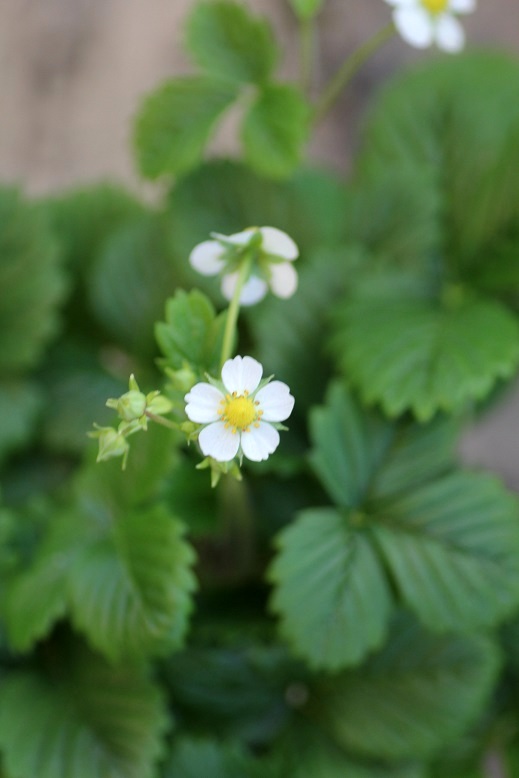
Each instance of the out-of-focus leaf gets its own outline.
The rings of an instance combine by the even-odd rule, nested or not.
[[[261,83],[269,77],[277,59],[277,50],[269,22],[265,19],[253,16],[243,4],[226,0],[197,3],[188,21],[186,43],[197,64],[211,75],[231,81],[241,82]]]
[[[36,385],[27,382],[15,381],[2,381],[0,385],[0,417],[2,421],[0,428],[0,459],[4,458],[11,450],[15,450],[24,444],[30,438],[42,401],[41,393]]]
[[[146,178],[155,179],[165,174],[174,175],[183,174],[194,167],[201,161],[204,149],[214,125],[222,113],[238,97],[236,87],[208,76],[188,76],[166,82],[145,99],[136,118],[134,141],[140,171]]]

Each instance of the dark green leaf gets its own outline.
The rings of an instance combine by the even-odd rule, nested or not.
[[[279,553],[270,569],[269,578],[276,586],[271,603],[273,610],[281,616],[281,631],[297,654],[305,658],[311,666],[333,670],[360,662],[369,650],[381,645],[385,635],[391,607],[391,595],[383,571],[368,539],[362,533],[351,530],[347,517],[332,508],[322,508],[302,512],[295,523],[282,532],[278,539]]]
[[[195,8],[188,21],[187,32],[187,44],[197,64],[211,75],[238,82],[261,83],[269,77],[277,59],[277,51],[270,26],[267,20],[251,15],[244,4],[223,0],[214,2],[200,2]]]
[[[276,84],[264,87],[249,110],[244,121],[242,132],[246,161],[260,174],[274,178],[282,178],[291,174],[300,162],[304,145],[308,136],[309,108],[299,91],[292,86]]]
[[[158,217],[151,216],[123,227],[111,236],[98,256],[88,278],[88,291],[91,306],[98,320],[114,339],[131,352],[149,357],[155,355],[154,324],[162,314],[165,301],[176,285],[176,273],[169,254],[163,226]]]
[[[11,189],[1,189],[0,194],[0,328],[2,334],[2,346],[0,354],[0,372],[16,370],[34,365],[51,337],[56,333],[58,325],[57,306],[63,296],[65,285],[59,264],[60,258],[56,239],[50,230],[42,209],[26,203],[16,191]]]
[[[87,654],[76,658],[73,665],[57,662],[52,672],[44,673],[16,670],[3,680],[0,708],[0,742],[8,774],[13,778],[73,776],[88,778],[152,778],[155,774],[155,763],[162,750],[161,740],[167,724],[167,715],[158,691],[139,669],[129,666],[112,667],[98,657]]]
[[[360,669],[326,681],[315,691],[318,701],[314,704],[313,715],[320,724],[326,726],[340,745],[365,756],[394,759],[427,756],[460,736],[477,717],[493,686],[499,667],[499,656],[495,646],[489,639],[477,636],[458,636],[434,637],[401,618],[396,624],[390,641],[381,653],[373,657]]]
[[[511,377],[519,360],[519,327],[515,318],[499,303],[483,299],[468,299],[452,306],[407,298],[387,299],[382,295],[378,298],[355,299],[343,306],[338,314],[339,330],[334,339],[334,349],[341,367],[358,388],[367,404],[380,403],[387,415],[396,416],[409,409],[422,421],[428,420],[438,411],[459,411],[471,401],[483,399],[499,379]]]
[[[207,77],[191,76],[176,79],[165,83],[146,98],[136,118],[134,142],[140,171],[146,178],[155,179],[164,174],[177,175],[185,173],[201,161],[206,143],[218,118],[237,96],[237,91],[232,85]]]
[[[479,474],[454,473],[380,505],[376,522],[371,528],[382,551],[403,601],[432,629],[440,631],[468,630],[491,625],[517,607],[519,596],[519,518],[516,500],[493,478]]]
[[[18,448],[28,440],[33,430],[37,415],[41,407],[41,394],[35,385],[18,381],[14,382],[3,381],[0,385],[0,417],[2,421],[0,428],[0,460],[7,455],[10,451]]]

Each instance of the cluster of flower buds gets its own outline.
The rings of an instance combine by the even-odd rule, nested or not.
[[[129,451],[128,437],[141,430],[147,430],[148,421],[156,419],[172,411],[172,403],[158,391],[154,391],[145,395],[140,390],[135,378],[132,373],[129,380],[129,391],[118,398],[107,399],[106,406],[115,410],[121,420],[117,428],[95,425],[96,431],[88,433],[90,437],[98,438],[99,448],[97,459],[98,462],[115,457],[123,457],[122,467],[125,468]]]

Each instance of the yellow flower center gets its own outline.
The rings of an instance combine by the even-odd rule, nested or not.
[[[235,392],[231,395],[226,395],[225,399],[221,401],[219,412],[221,420],[225,422],[226,427],[231,427],[233,432],[239,431],[248,431],[250,425],[254,423],[257,427],[257,421],[261,416],[263,412],[258,409],[258,402],[251,399],[246,391],[243,395],[237,396]]]
[[[448,0],[421,0],[423,6],[430,12],[434,14],[438,14],[446,10],[448,5]]]

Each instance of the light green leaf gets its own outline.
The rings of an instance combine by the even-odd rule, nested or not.
[[[263,88],[245,116],[242,133],[246,160],[257,173],[274,178],[282,178],[291,174],[301,160],[303,148],[308,136],[309,107],[298,90],[291,85],[275,84]]]
[[[55,778],[68,775],[87,778],[154,778],[155,763],[162,750],[162,737],[167,724],[167,715],[158,690],[137,667],[125,666],[112,667],[98,657],[87,654],[76,658],[71,665],[68,661],[57,661],[49,672],[14,670],[3,680],[0,704],[0,744],[9,776],[16,778],[35,776],[39,778]]]
[[[187,30],[187,45],[198,65],[212,76],[216,76],[231,81],[251,83],[262,83],[270,76],[277,58],[277,50],[269,22],[265,19],[251,15],[244,4],[222,0],[214,2],[202,2],[196,5],[188,21]]]
[[[396,416],[410,409],[420,421],[428,420],[439,410],[452,412],[462,410],[469,402],[484,398],[500,378],[509,378],[519,363],[519,327],[515,318],[500,303],[483,299],[467,299],[453,306],[406,298],[394,299],[378,298],[355,299],[346,303],[338,314],[338,329],[333,342],[335,354],[341,367],[361,393],[366,403],[380,403],[387,415]]]
[[[155,329],[156,338],[159,346],[165,357],[164,364],[176,370],[181,369],[187,365],[193,367],[201,379],[205,373],[216,375],[218,371],[226,314],[217,315],[211,302],[205,295],[196,290],[187,293],[179,289],[173,297],[166,302],[166,321],[157,323]]]
[[[192,607],[191,594],[196,584],[191,568],[194,560],[193,548],[183,539],[183,527],[164,509],[158,506],[145,510],[129,512],[118,516],[110,531],[101,536],[97,533],[84,543],[69,574],[68,585],[72,621],[89,639],[92,644],[112,660],[162,654],[181,645],[187,628],[188,617]]]
[[[459,472],[445,476],[375,507],[376,516],[372,528],[373,535],[385,557],[389,570],[402,599],[429,628],[439,631],[458,631],[490,626],[516,609],[519,599],[519,518],[517,502],[494,478],[485,475]]]
[[[372,658],[361,668],[324,682],[314,693],[321,700],[316,703],[312,714],[331,734],[341,746],[368,757],[398,759],[429,756],[457,738],[474,722],[492,689],[499,667],[499,656],[495,646],[489,639],[477,636],[431,636],[405,620],[396,621],[391,639],[382,652]]]
[[[36,385],[17,381],[3,381],[0,385],[0,417],[2,421],[0,428],[0,459],[6,456],[10,451],[18,448],[27,442],[33,430],[42,400],[40,392]]]
[[[201,161],[204,149],[214,125],[221,114],[237,98],[237,89],[231,84],[221,82],[209,77],[190,76],[168,81],[146,98],[136,118],[134,140],[138,164],[141,172],[146,178],[155,179],[164,174],[175,175],[183,174],[197,165]]]
[[[289,0],[289,2],[297,16],[303,20],[311,19],[316,16],[324,5],[325,0]]]
[[[57,306],[64,294],[65,285],[60,266],[59,246],[45,218],[43,209],[25,202],[15,189],[0,189],[0,328],[2,334],[2,346],[0,352],[0,373],[33,366],[38,360],[43,350],[58,328]]]
[[[269,571],[269,578],[276,586],[271,602],[272,609],[281,616],[281,631],[298,655],[304,658],[313,667],[334,670],[359,663],[368,651],[380,645],[385,637],[391,606],[391,594],[381,566],[368,539],[363,533],[353,531],[349,525],[350,518],[330,507],[303,511],[294,523],[282,532],[278,538],[279,552]]]
[[[123,226],[106,241],[89,273],[88,280],[88,294],[90,305],[98,321],[115,340],[131,352],[150,357],[155,356],[154,324],[161,315],[165,301],[176,285],[176,271],[169,255],[166,237],[162,222],[155,216],[150,216]]]

